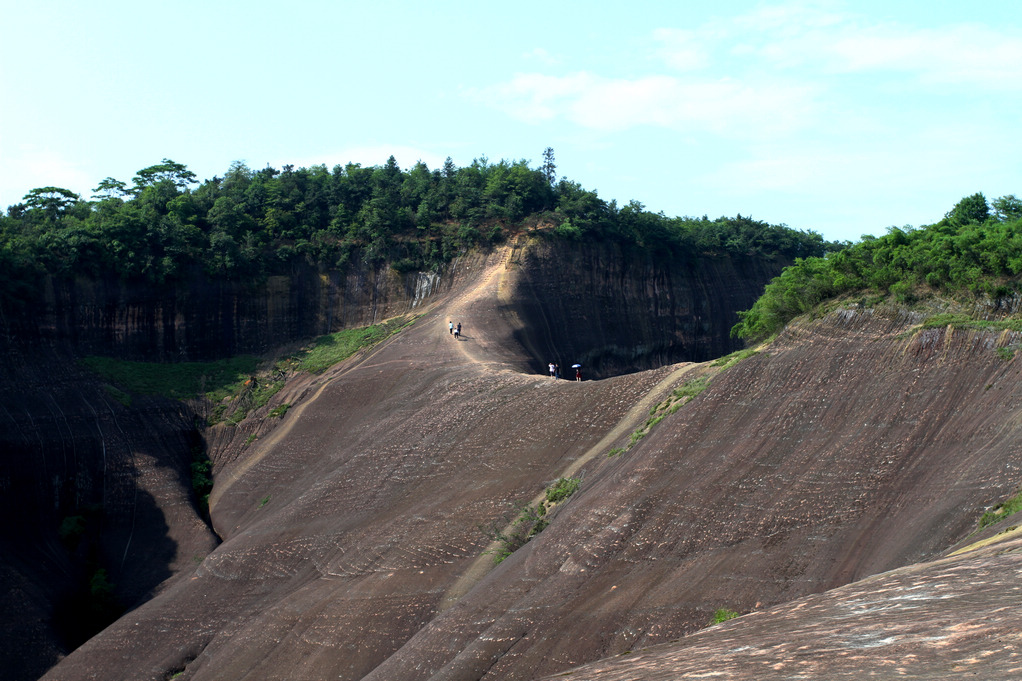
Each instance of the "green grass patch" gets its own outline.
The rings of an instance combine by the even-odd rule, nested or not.
[[[92,356],[81,359],[84,365],[105,379],[130,392],[148,395],[160,395],[174,399],[189,399],[204,394],[212,396],[220,395],[225,397],[236,389],[239,384],[256,371],[260,360],[253,356],[243,356],[210,362],[157,363],[128,361],[105,357]]]
[[[498,564],[541,532],[550,524],[545,517],[553,506],[564,501],[577,491],[581,483],[581,478],[559,478],[556,482],[546,489],[544,498],[535,505],[523,504],[517,508],[516,515],[506,515],[488,526],[483,525],[479,528],[487,538],[498,544],[497,548],[487,552],[493,556],[494,563]]]
[[[123,404],[131,405],[131,393],[162,396],[182,400],[205,396],[213,405],[207,418],[210,424],[222,422],[235,425],[244,420],[249,413],[266,405],[273,396],[282,389],[287,375],[296,372],[318,373],[364,349],[382,341],[413,323],[413,320],[393,320],[373,326],[345,330],[319,337],[300,351],[272,362],[248,355],[210,362],[157,363],[128,361],[96,356],[83,358],[83,364],[113,385],[103,386],[109,394]],[[290,404],[276,407],[269,415],[279,418],[285,414]]]
[[[708,387],[710,379],[707,375],[688,381],[672,392],[672,402],[676,402],[680,401],[686,403],[701,393]]]
[[[727,369],[744,360],[759,353],[755,349],[747,348],[729,354],[714,361],[709,365],[712,367],[721,367],[722,371]]]
[[[951,327],[956,328],[982,330],[999,330],[1022,331],[1022,320],[1018,319],[992,320],[978,320],[961,313],[938,313],[926,318],[922,323],[921,328],[926,329]]]
[[[410,325],[414,321],[392,320],[381,324],[354,329],[348,329],[318,337],[309,347],[288,359],[298,370],[314,373],[319,373],[351,356],[362,349],[377,344]]]
[[[489,526],[480,526],[480,530],[491,540],[498,544],[497,548],[485,553],[493,555],[493,563],[499,564],[548,526],[549,521],[542,517],[546,513],[542,502],[536,506],[525,504],[518,508],[517,513],[513,518],[505,515]]]
[[[703,376],[686,382],[672,392],[667,399],[653,406],[649,412],[649,416],[643,425],[631,434],[629,441],[625,448],[615,448],[609,451],[607,457],[613,457],[619,455],[631,448],[643,438],[668,415],[673,414],[707,388],[710,381],[711,376]],[[732,365],[745,357],[732,360],[727,366]],[[727,357],[731,357],[747,351],[740,351]],[[744,356],[752,356],[748,354]]]
[[[979,520],[978,529],[982,529],[999,521],[1009,516],[1022,509],[1022,490],[1012,497],[995,505],[992,509],[984,513]]]
[[[569,497],[577,491],[581,483],[580,478],[559,478],[555,483],[546,490],[546,502],[552,504],[558,503]]]
[[[722,608],[715,611],[713,618],[710,624],[713,625],[721,623],[741,616],[739,612],[723,608]]]
[[[282,418],[287,412],[291,405],[288,403],[284,403],[271,410],[268,414],[269,417]]]

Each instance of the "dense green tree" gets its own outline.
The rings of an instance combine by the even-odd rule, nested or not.
[[[194,173],[187,170],[186,166],[164,158],[162,163],[153,165],[138,171],[133,179],[134,185],[130,191],[137,196],[145,188],[161,182],[170,182],[178,189],[183,189],[197,181]]]
[[[129,191],[125,183],[111,177],[107,177],[99,183],[97,187],[93,189],[93,198],[97,200],[105,200],[113,198],[122,198],[129,195]]]
[[[952,295],[977,296],[996,299],[1022,289],[1018,276],[1022,273],[1022,219],[1011,220],[1010,203],[1005,202],[1005,219],[989,219],[985,197],[978,193],[963,199],[938,223],[918,229],[891,227],[883,238],[866,237],[860,242],[828,256],[799,259],[770,284],[763,295],[750,310],[742,313],[734,332],[745,338],[756,339],[775,333],[794,316],[807,311],[825,299],[849,292],[864,291],[893,296],[902,302],[910,302],[934,289]]]
[[[994,213],[999,220],[1006,222],[1022,219],[1022,200],[1018,199],[1014,194],[1011,194],[997,198],[992,202],[992,206]]]
[[[67,189],[53,186],[31,189],[23,198],[26,207],[30,210],[40,211],[51,220],[55,219],[81,200],[79,195]]]
[[[988,219],[989,215],[989,208],[985,196],[981,193],[977,193],[970,196],[965,197],[958,202],[951,211],[944,216],[954,224],[962,225],[972,222],[982,223]]]
[[[392,156],[381,166],[344,165],[252,170],[238,160],[221,176],[196,184],[194,174],[170,159],[137,171],[131,187],[109,176],[99,183],[92,203],[59,186],[37,188],[0,218],[0,301],[28,300],[38,289],[38,275],[109,274],[164,283],[200,269],[215,277],[246,277],[285,272],[299,259],[324,268],[341,267],[354,255],[372,261],[390,261],[399,272],[438,266],[472,245],[497,241],[506,229],[539,227],[539,236],[613,240],[647,249],[666,257],[679,254],[775,254],[790,257],[821,254],[827,249],[820,236],[743,218],[672,218],[648,212],[635,201],[621,209],[567,179],[550,185],[551,167],[534,169],[524,161],[490,163],[484,156],[459,169],[448,157],[441,169],[431,170],[422,162],[403,172]]]
[[[556,183],[556,166],[555,162],[554,151],[552,147],[547,147],[543,153],[543,163],[541,167],[541,171],[548,184],[552,186]]]

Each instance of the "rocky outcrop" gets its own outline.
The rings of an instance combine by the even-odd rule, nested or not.
[[[191,489],[189,469],[195,452],[209,438],[219,474],[249,453],[230,428],[204,433],[204,419],[185,404],[115,390],[77,364],[81,356],[94,354],[149,361],[205,360],[243,353],[257,353],[344,327],[367,325],[394,315],[429,310],[440,301],[453,299],[482,273],[487,254],[467,254],[441,272],[400,274],[389,268],[354,263],[342,273],[297,266],[289,274],[246,283],[211,279],[196,273],[168,287],[113,279],[47,279],[32,307],[0,309],[0,342],[6,361],[0,369],[4,428],[0,430],[0,511],[7,520],[0,535],[4,549],[0,566],[7,578],[2,611],[27,613],[1,622],[9,656],[0,660],[13,678],[34,678],[93,633],[106,617],[136,605],[190,573],[218,541],[202,518]],[[664,263],[613,247],[522,238],[491,256],[501,262],[502,290],[476,311],[465,309],[466,343],[485,344],[485,327],[501,316],[515,323],[486,349],[520,371],[545,373],[545,361],[585,362],[587,378],[646,368],[677,359],[702,358],[735,347],[727,335],[737,309],[748,307],[781,264],[770,260],[707,259],[703,264]],[[112,592],[105,606],[94,597],[92,581],[101,569]],[[299,402],[310,386],[293,382],[278,399]],[[241,428],[245,438],[267,436],[274,424],[263,422]],[[522,416],[522,429],[542,416]],[[371,408],[361,416],[368,422],[379,418]],[[94,618],[75,614],[99,608]]]
[[[0,330],[9,343],[72,350],[79,355],[102,355],[142,361],[195,361],[259,353],[344,328],[371,325],[394,315],[412,312],[452,289],[465,269],[471,269],[481,254],[468,254],[451,262],[443,272],[399,273],[385,265],[371,266],[356,260],[343,270],[322,271],[305,264],[295,264],[289,273],[246,282],[211,278],[199,272],[164,286],[109,277],[100,279],[47,277],[33,304],[0,311]],[[538,370],[549,361],[585,363],[590,376],[606,376],[682,361],[700,361],[725,354],[741,346],[728,335],[739,310],[747,309],[786,262],[766,257],[705,256],[660,260],[648,251],[611,244],[590,244],[514,237],[507,263],[519,274],[506,300],[523,322],[517,339],[532,356],[532,368]]]
[[[0,657],[7,679],[37,678],[51,665],[126,610],[151,597],[169,577],[190,569],[216,546],[217,540],[201,517],[191,488],[190,467],[194,450],[203,446],[193,416],[185,405],[160,398],[134,396],[129,407],[120,400],[128,396],[107,391],[95,376],[79,367],[72,354],[45,349],[7,348],[0,370],[0,453],[0,569],[4,572],[0,634],[5,642]]]
[[[199,273],[168,285],[156,285],[143,281],[127,281],[116,278],[74,279],[46,278],[39,302],[3,315],[8,338],[16,342],[72,349],[79,354],[112,356],[141,361],[199,361],[245,354],[262,354],[274,348],[343,328],[369,325],[416,307],[448,283],[435,273],[399,274],[387,267],[354,265],[343,271],[321,272],[309,265],[293,266],[291,273],[247,282],[210,278]]]
[[[764,352],[722,372],[693,401],[666,415],[645,437],[636,437],[654,406],[706,368],[677,365],[595,381],[559,381],[520,370],[532,360],[522,340],[523,320],[508,297],[523,275],[497,255],[485,266],[465,268],[464,279],[434,311],[377,349],[289,388],[293,405],[279,426],[244,448],[237,442],[218,455],[211,518],[224,541],[194,569],[65,658],[45,679],[162,678],[527,679],[563,672],[578,664],[676,639],[705,626],[717,608],[756,612],[935,556],[968,534],[984,507],[1012,492],[1022,461],[1019,366],[997,348],[1022,344],[1018,334],[915,329],[911,313],[850,308],[792,326]],[[565,474],[582,477],[581,491],[548,515],[549,527],[495,568],[481,526],[497,526]],[[472,320],[464,339],[452,339],[445,326],[449,318]],[[951,600],[943,616],[957,617]]]
[[[913,332],[911,314],[845,310],[818,322],[794,325],[765,352],[720,374],[691,404],[668,416],[634,448],[589,472],[583,492],[566,506],[549,529],[511,557],[452,608],[437,615],[367,679],[537,678],[589,660],[672,640],[706,626],[718,607],[745,613],[815,593],[934,556],[968,533],[985,507],[1013,492],[1022,460],[1022,426],[1015,417],[1022,400],[1018,366],[997,356],[997,346],[1022,342],[1018,335],[944,330]]]
[[[1022,660],[1018,651],[1022,626],[1018,575],[1022,562],[1022,539],[1015,537],[967,554],[899,569],[818,595],[813,595],[722,624],[676,642],[634,651],[553,676],[548,681],[567,677],[575,681],[672,681],[683,678],[719,677],[735,681],[775,681],[801,678],[856,681],[867,677],[941,680],[971,676],[989,681],[1012,681],[1022,676]]]
[[[551,360],[565,367],[581,362],[588,377],[603,377],[685,361],[703,361],[723,356],[742,347],[742,340],[730,337],[730,330],[738,321],[737,311],[750,308],[768,283],[788,262],[768,258],[702,254],[690,258],[658,259],[655,253],[613,243],[575,244],[541,241],[511,255],[511,262],[519,266],[507,300],[508,310],[523,321],[516,337],[534,360],[531,369],[541,372]]]

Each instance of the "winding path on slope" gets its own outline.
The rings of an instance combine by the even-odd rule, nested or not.
[[[510,274],[515,245],[505,246],[501,257],[493,259],[475,283],[455,298],[448,307],[449,319],[456,324],[460,318],[471,318],[474,311],[481,310],[491,313],[494,307],[509,300],[512,287]],[[678,365],[627,412],[625,416],[595,445],[563,469],[558,477],[572,477],[585,465],[598,456],[605,455],[612,445],[635,430],[646,418],[652,406],[663,400],[668,393],[677,386],[687,372],[700,365],[691,362]],[[494,566],[493,556],[500,543],[494,540],[445,593],[438,608],[441,612],[451,607],[474,587]],[[488,358],[490,346],[484,329],[478,338],[473,336],[457,343],[468,361],[481,366],[507,366]],[[520,321],[502,315],[509,328],[520,326]],[[535,505],[545,498],[545,490],[529,501],[529,505]],[[512,524],[503,529],[507,533],[513,529]],[[443,332],[447,333],[446,321]]]
[[[422,310],[420,324],[435,324],[435,333],[444,338],[435,347],[439,349],[437,360],[443,362],[452,361],[473,367],[481,376],[504,370],[524,374],[523,349],[514,339],[514,332],[524,327],[510,306],[514,283],[514,255],[522,247],[518,241],[497,248],[485,261],[477,273],[456,271],[459,266],[470,268],[479,265],[455,263],[452,274],[466,279],[464,286]],[[288,419],[259,441],[259,447],[225,471],[219,478],[210,498],[211,508],[240,479],[289,436],[305,410],[321,396],[331,383],[361,368],[372,366],[380,352],[397,338],[393,337],[338,365],[313,383],[314,392],[291,409]],[[644,422],[651,407],[662,400],[698,364],[684,363],[675,366],[672,371],[659,381],[592,447],[581,456],[569,462],[557,477],[572,477],[594,458],[605,455],[608,450]],[[494,566],[491,552],[499,546],[494,541],[477,557],[444,594],[439,605],[440,612],[449,608],[474,587]],[[464,323],[462,340],[449,339],[448,321]],[[534,505],[544,498],[545,490],[529,501]],[[456,344],[457,352],[449,350],[448,340]],[[550,381],[546,376],[535,375],[536,381]]]

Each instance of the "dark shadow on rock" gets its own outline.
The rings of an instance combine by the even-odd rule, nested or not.
[[[62,657],[131,608],[146,600],[182,563],[180,539],[194,533],[196,512],[188,502],[191,496],[189,443],[196,437],[193,418],[178,402],[136,396],[129,407],[117,401],[92,374],[80,367],[71,354],[50,350],[20,351],[9,351],[0,368],[0,489],[0,570],[5,588],[0,594],[0,637],[5,641],[0,657],[5,679],[36,679]]]
[[[708,257],[696,266],[683,258],[676,263],[655,262],[634,253],[621,253],[609,244],[538,245],[514,275],[514,289],[502,307],[504,314],[522,321],[512,337],[530,356],[528,371],[543,374],[550,360],[565,366],[578,362],[587,368],[587,378],[597,379],[654,368],[683,361],[699,362],[717,358],[744,347],[742,340],[730,337],[730,330],[738,321],[737,312],[751,307],[771,278],[779,274],[785,262],[759,258]]]

